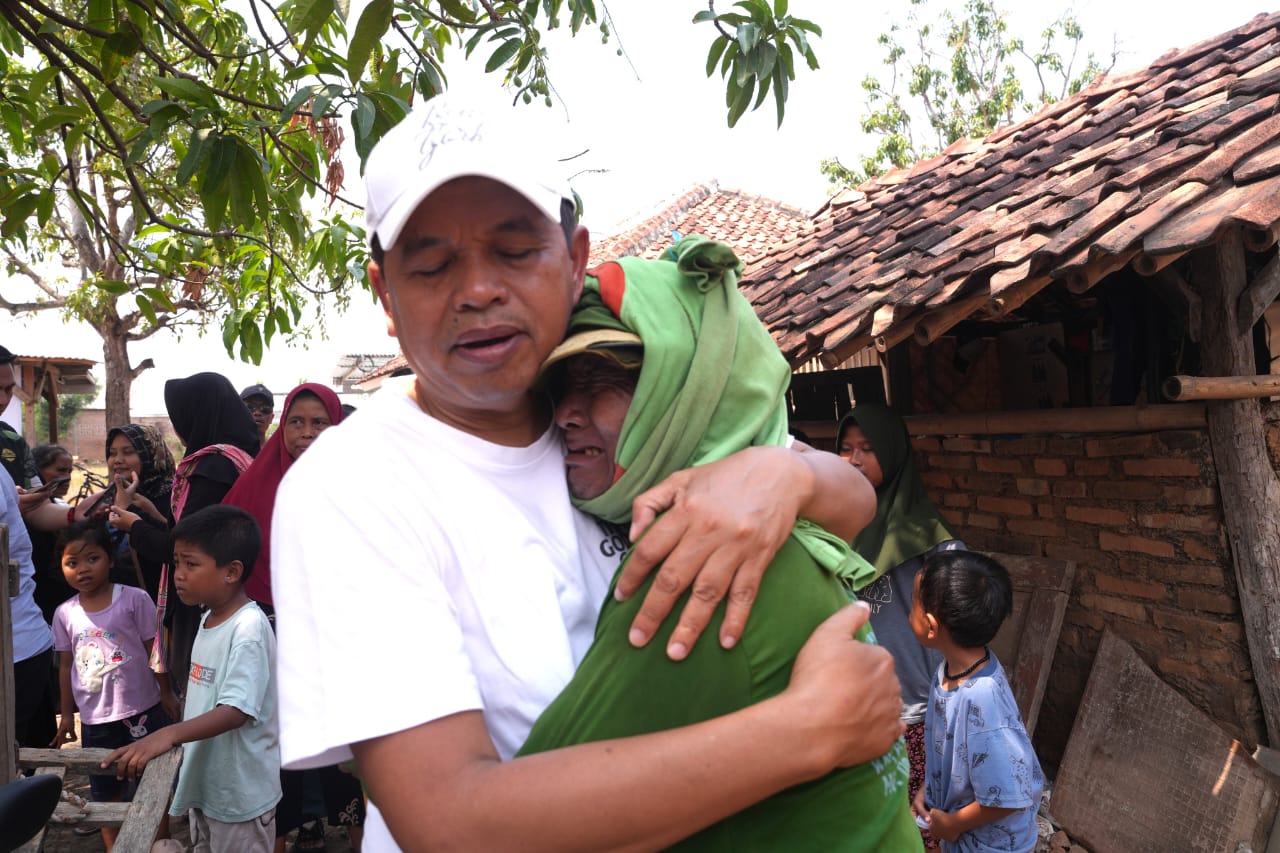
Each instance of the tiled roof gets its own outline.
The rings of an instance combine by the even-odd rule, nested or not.
[[[1276,242],[1280,209],[1280,13],[1267,13],[1232,31],[1181,50],[1169,51],[1144,70],[1099,79],[1090,87],[980,141],[962,139],[937,156],[836,195],[815,216],[813,230],[747,265],[743,289],[793,365],[817,356],[832,365],[873,343],[885,349],[911,336],[926,344],[965,317],[1004,317],[1052,281],[1079,293],[1131,262],[1140,274],[1152,274],[1188,251],[1211,244],[1226,226],[1241,225],[1249,248],[1260,251]]]
[[[758,258],[771,249],[806,232],[809,226],[809,217],[804,211],[767,198],[732,189],[722,189],[712,181],[693,188],[659,211],[616,235],[602,239],[591,248],[590,263],[594,265],[620,257],[633,256],[656,258],[672,244],[672,231],[684,235],[695,233],[730,244],[745,263]]]

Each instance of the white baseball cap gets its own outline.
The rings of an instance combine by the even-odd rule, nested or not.
[[[483,97],[446,93],[435,96],[416,107],[377,143],[366,162],[366,225],[371,240],[376,235],[384,252],[393,246],[407,220],[428,195],[445,183],[463,176],[478,176],[493,179],[520,193],[554,222],[560,222],[562,200],[573,202],[572,190],[560,176],[563,165],[545,151],[545,136],[533,127],[537,122],[526,109],[496,104]]]

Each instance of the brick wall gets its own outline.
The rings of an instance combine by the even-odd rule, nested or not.
[[[1035,737],[1042,759],[1052,768],[1060,761],[1103,629],[1108,627],[1132,644],[1158,674],[1232,734],[1252,746],[1265,738],[1258,695],[1253,680],[1240,674],[1251,672],[1240,609],[1225,535],[1208,437],[1204,431],[1168,431],[1156,433],[1082,437],[954,438],[923,437],[914,440],[925,482],[942,513],[971,548],[1073,560],[1078,567]],[[1271,423],[1272,447],[1280,447],[1280,423]]]
[[[80,411],[58,442],[79,459],[88,463],[96,464],[105,461],[105,446],[107,432],[104,409],[85,409]],[[182,447],[167,417],[159,416],[143,416],[135,419],[135,423],[155,425],[159,427],[176,459],[180,457]]]

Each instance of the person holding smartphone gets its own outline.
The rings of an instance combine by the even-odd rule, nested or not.
[[[32,559],[35,572],[35,600],[46,620],[50,621],[57,606],[75,593],[66,581],[55,553],[56,532],[39,529],[24,515],[24,519],[32,545]],[[32,454],[38,474],[44,485],[27,492],[41,494],[43,503],[55,509],[64,520],[70,508],[64,499],[69,489],[73,459],[69,451],[59,445],[42,443],[33,449]]]

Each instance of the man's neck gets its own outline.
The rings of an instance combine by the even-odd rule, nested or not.
[[[551,410],[545,395],[533,392],[526,393],[510,410],[465,410],[447,409],[434,404],[420,384],[415,382],[410,393],[412,398],[422,411],[450,427],[497,445],[513,447],[526,447],[536,442],[545,432],[550,424]]]

